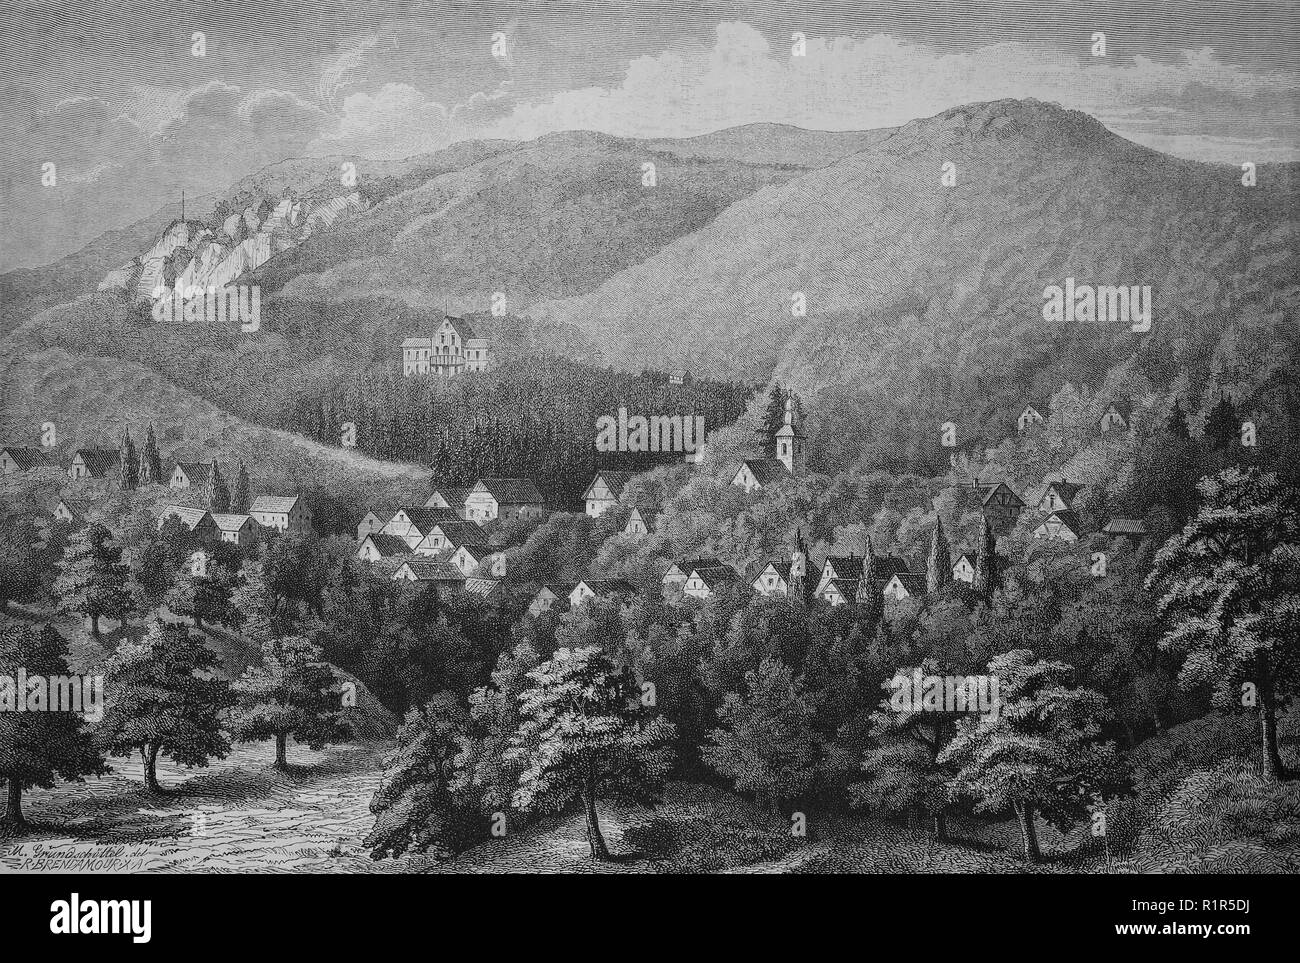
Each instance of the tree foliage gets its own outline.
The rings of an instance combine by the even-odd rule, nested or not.
[[[616,670],[607,655],[592,646],[575,650],[560,648],[552,658],[527,674],[532,683],[520,696],[520,723],[505,754],[506,761],[523,766],[512,801],[521,811],[557,811],[578,800],[586,810],[588,839],[593,859],[606,859],[610,855],[599,826],[597,799],[612,795],[640,802],[654,802],[672,763],[674,726],[641,703],[639,690],[629,670]]]
[[[1162,593],[1156,609],[1167,626],[1161,646],[1184,657],[1179,679],[1188,687],[1207,685],[1213,688],[1215,705],[1229,710],[1254,709],[1260,719],[1262,764],[1266,779],[1287,775],[1277,749],[1276,716],[1295,696],[1300,679],[1300,512],[1300,496],[1273,473],[1230,468],[1201,481],[1202,506],[1195,516],[1159,550],[1147,586]]]
[[[156,792],[160,790],[156,774],[156,761],[161,755],[182,766],[205,767],[212,758],[225,758],[231,746],[221,727],[221,712],[235,703],[228,683],[217,675],[215,653],[183,625],[168,625],[156,619],[141,641],[124,641],[105,664],[106,685],[109,695],[105,716],[98,735],[111,755],[124,756],[138,750],[143,757],[146,786]]]

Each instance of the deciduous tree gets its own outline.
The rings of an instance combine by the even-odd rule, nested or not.
[[[592,858],[609,859],[609,852],[599,825],[596,800],[612,794],[645,803],[654,803],[672,763],[674,726],[642,704],[638,687],[629,670],[616,671],[608,656],[593,646],[574,650],[561,647],[552,658],[527,674],[533,683],[520,695],[520,722],[504,758],[523,767],[512,801],[522,811],[558,811],[577,799],[583,803]]]
[[[1063,663],[1036,660],[1032,652],[1021,648],[996,657],[988,665],[988,674],[999,681],[997,712],[961,719],[954,737],[935,762],[958,767],[949,787],[954,796],[970,798],[979,811],[1013,810],[1020,824],[1025,859],[1032,862],[1041,856],[1035,822],[1039,815],[1063,831],[1087,814],[1091,800],[1120,792],[1123,786],[1114,744],[1101,739],[1101,725],[1107,714],[1105,697],[1095,691],[1073,687],[1071,667]]]
[[[79,782],[87,775],[100,774],[108,770],[95,747],[82,715],[71,711],[14,711],[16,703],[5,705],[5,700],[29,699],[29,692],[17,691],[15,683],[22,673],[47,679],[70,676],[66,642],[51,625],[38,632],[26,625],[12,625],[0,631],[0,679],[9,682],[7,696],[4,682],[0,680],[0,774],[7,782],[7,802],[0,824],[0,835],[18,835],[27,829],[22,810],[22,794],[28,787],[52,788],[57,778]]]
[[[1187,687],[1212,686],[1216,705],[1229,710],[1256,712],[1260,725],[1263,775],[1271,781],[1288,776],[1277,749],[1277,714],[1293,699],[1300,684],[1300,516],[1300,495],[1275,475],[1252,469],[1229,468],[1200,481],[1202,504],[1197,514],[1159,550],[1146,587],[1162,593],[1156,609],[1167,626],[1160,646],[1185,656],[1179,679]]]
[[[263,645],[263,665],[251,667],[232,685],[239,703],[233,727],[237,740],[251,741],[273,738],[276,746],[275,765],[277,769],[287,769],[287,740],[290,736],[314,749],[345,738],[346,732],[342,722],[340,688],[332,668],[321,660],[320,648],[298,635],[270,640]]]
[[[234,703],[229,683],[215,675],[216,655],[198,636],[193,636],[184,625],[168,625],[156,619],[141,641],[124,641],[105,664],[108,703],[100,734],[111,755],[124,756],[138,750],[142,754],[146,787],[153,792],[161,792],[155,771],[160,754],[183,766],[205,767],[212,758],[224,758],[231,746],[220,725],[220,712]]]

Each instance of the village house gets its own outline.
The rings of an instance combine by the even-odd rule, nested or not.
[[[471,487],[451,486],[440,486],[432,491],[424,507],[450,510],[458,517],[464,519],[466,510],[465,503],[472,489]]]
[[[847,556],[827,556],[823,564],[819,578],[815,585],[814,593],[819,595],[824,587],[833,580],[840,580],[856,584],[862,576],[865,558],[851,554]]]
[[[464,545],[476,550],[487,548],[488,539],[477,525],[464,521],[442,521],[434,522],[422,539],[413,547],[416,553],[422,555],[439,555],[452,553]],[[419,525],[426,524],[420,520]]]
[[[163,508],[158,521],[158,528],[162,528],[169,518],[175,517],[202,542],[217,541],[220,537],[220,531],[211,513],[203,509],[191,508],[183,506],[168,505]]]
[[[618,505],[620,497],[628,482],[633,476],[632,472],[610,471],[598,471],[584,494],[587,516],[598,517],[607,510]]]
[[[256,542],[260,525],[249,515],[234,513],[213,513],[212,517],[217,527],[221,541],[235,544],[242,548],[249,548]]]
[[[690,576],[691,572],[697,568],[706,567],[716,567],[722,565],[720,561],[710,558],[698,558],[670,564],[662,580],[665,590],[671,587],[682,587]]]
[[[1048,482],[1042,495],[1039,499],[1037,505],[1038,510],[1048,514],[1056,512],[1073,510],[1073,499],[1078,492],[1082,490],[1083,486],[1062,480]]]
[[[311,531],[312,524],[310,512],[300,496],[277,496],[264,495],[254,498],[249,512],[262,527],[293,534],[305,534]]]
[[[636,538],[646,535],[650,530],[644,516],[639,508],[633,507],[626,523],[622,531],[622,534],[629,537]]]
[[[756,593],[768,597],[788,598],[791,578],[792,560],[768,562],[750,583]],[[805,584],[820,584],[820,572],[815,565],[810,565],[811,571],[805,571]]]
[[[120,464],[120,452],[116,449],[77,449],[68,470],[69,477],[76,479],[88,478],[105,479],[116,473]]]
[[[738,578],[738,574],[730,565],[719,564],[709,567],[696,567],[682,585],[683,596],[701,599],[707,599]]]
[[[818,591],[815,597],[828,603],[833,607],[849,604],[855,600],[860,581],[834,578],[824,583]]]
[[[453,566],[441,560],[423,557],[411,556],[402,562],[393,575],[393,580],[397,581],[401,580],[433,584],[445,589],[459,589],[463,587],[466,577]]]
[[[975,575],[975,566],[973,562],[967,554],[962,554],[952,566],[952,576],[955,581],[963,582],[970,585],[974,585]]]
[[[1141,542],[1147,535],[1144,521],[1138,519],[1122,518],[1113,518],[1102,528],[1102,533],[1112,538],[1119,537],[1126,538],[1135,544]]]
[[[575,608],[592,598],[625,598],[636,594],[636,589],[631,583],[623,579],[613,578],[611,579],[592,579],[579,581],[570,592],[568,598],[570,608]]]
[[[1004,482],[984,483],[976,479],[972,481],[972,489],[980,500],[982,511],[996,533],[1005,534],[1013,529],[1020,514],[1025,507],[1025,502]]]
[[[368,562],[376,562],[386,559],[401,559],[412,554],[412,549],[403,538],[393,535],[388,535],[377,532],[370,532],[363,537],[358,546],[357,557]]]
[[[1102,432],[1107,432],[1113,429],[1123,429],[1127,428],[1127,422],[1123,416],[1114,405],[1111,405],[1099,421],[1099,427]]]
[[[1033,425],[1038,424],[1042,424],[1045,420],[1041,413],[1032,405],[1026,405],[1025,409],[1021,413],[1017,420],[1017,424],[1018,430],[1023,432]]]
[[[814,596],[835,605],[866,601],[871,594],[883,591],[884,585],[896,574],[906,574],[908,570],[906,562],[898,557],[876,555],[868,543],[868,556],[827,556],[822,567],[820,577],[814,590]]]
[[[493,559],[494,555],[485,545],[460,544],[447,560],[465,576],[469,576],[483,564]]]
[[[203,487],[208,483],[212,467],[211,463],[185,462],[177,462],[174,467],[169,477],[168,484],[170,488],[178,490]]]
[[[570,594],[576,587],[576,583],[549,583],[541,586],[528,607],[528,614],[535,617],[558,607],[560,611],[567,608]]]
[[[366,512],[357,527],[357,538],[358,542],[362,541],[367,534],[380,533],[392,518],[396,509],[391,510],[386,507],[370,509]]]
[[[482,478],[472,489],[465,502],[465,518],[481,525],[496,519],[504,522],[540,520],[543,514],[543,498],[535,483],[528,478]]]
[[[7,475],[47,467],[59,467],[57,453],[36,447],[7,447],[0,450],[0,473]]]
[[[450,377],[465,371],[486,371],[489,359],[489,341],[478,335],[472,326],[462,318],[447,315],[433,335],[407,338],[402,344],[404,377],[429,374]]]
[[[1082,531],[1078,517],[1073,511],[1064,510],[1050,513],[1045,520],[1036,527],[1033,533],[1035,538],[1056,540],[1071,543],[1077,542]]]
[[[57,522],[73,524],[78,524],[84,521],[86,517],[87,509],[84,503],[61,497],[56,503],[51,512],[52,519]]]
[[[476,595],[491,602],[501,596],[502,592],[500,579],[491,578],[467,577],[463,584],[462,589],[465,593]]]
[[[888,600],[899,601],[908,597],[924,597],[926,590],[926,575],[921,573],[914,574],[904,573],[894,573],[886,583],[882,591],[883,597]]]
[[[452,523],[459,520],[455,514],[448,509],[430,508],[419,506],[403,506],[398,509],[391,518],[380,530],[381,534],[393,535],[403,538],[413,550],[441,523]]]

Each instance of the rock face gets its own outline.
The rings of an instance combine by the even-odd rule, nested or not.
[[[319,199],[301,199],[291,196],[276,199],[263,220],[258,211],[268,205],[251,206],[223,217],[213,214],[211,224],[198,220],[178,220],[169,225],[147,251],[108,274],[98,285],[100,291],[120,291],[136,301],[151,300],[160,287],[219,289],[260,268],[273,257],[296,247],[317,231],[328,230],[342,218],[369,206],[360,193],[355,192]]]

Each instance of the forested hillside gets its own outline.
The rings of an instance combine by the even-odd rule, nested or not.
[[[682,459],[683,454],[597,452],[596,419],[626,408],[629,414],[702,417],[706,433],[732,423],[741,413],[754,385],[690,379],[674,386],[666,373],[630,374],[597,364],[599,357],[574,328],[522,319],[471,315],[469,319],[493,343],[493,370],[450,380],[436,376],[402,377],[400,345],[405,338],[432,330],[441,317],[389,300],[310,301],[274,297],[263,308],[261,330],[250,334],[231,327],[155,323],[147,309],[110,294],[97,294],[42,316],[27,330],[40,345],[142,364],[183,389],[251,423],[290,431],[330,447],[347,446],[366,456],[429,466],[444,483],[470,482],[483,475],[522,475],[535,478],[556,506],[575,506],[596,468],[639,470]]]

